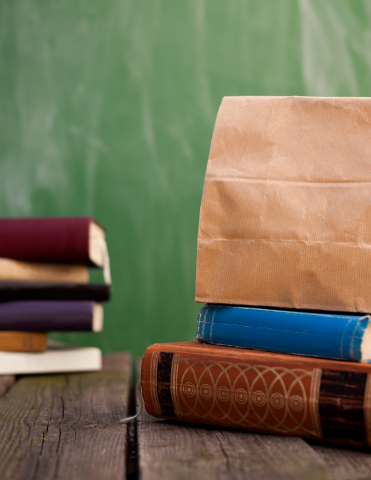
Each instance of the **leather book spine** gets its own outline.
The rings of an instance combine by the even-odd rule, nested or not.
[[[27,331],[34,332],[57,331],[92,331],[93,327],[93,312],[94,302],[90,301],[34,301],[17,301],[0,303],[0,330]]]
[[[183,344],[156,344],[146,350],[142,364],[142,386],[144,402],[149,414],[156,417],[209,424],[231,428],[236,428],[343,443],[366,447],[371,445],[371,369],[369,365],[315,359],[232,348],[202,345],[195,342],[187,342]]]
[[[20,332],[6,331],[8,332],[0,332],[0,351],[9,352],[41,352],[46,350],[47,344],[47,337],[46,333]]]
[[[197,340],[204,343],[271,351],[301,355],[313,356],[358,362],[362,360],[361,346],[363,337],[370,320],[370,316],[329,313],[317,313],[269,309],[250,307],[226,306],[206,304],[201,310],[198,320],[197,333]]]
[[[111,291],[111,286],[104,284],[88,284],[68,283],[14,282],[0,282],[0,302],[23,300],[59,300],[94,301],[99,303],[106,302],[110,299]],[[1,318],[0,325],[1,327]]]
[[[92,219],[88,217],[60,217],[58,218],[4,218],[0,219],[0,257],[38,262],[51,262],[80,263],[89,264],[89,226]]]

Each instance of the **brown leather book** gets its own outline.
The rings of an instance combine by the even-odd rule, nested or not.
[[[13,352],[41,352],[46,350],[47,344],[47,333],[41,333],[8,331],[0,332],[0,351]]]
[[[371,365],[337,361],[202,344],[195,342],[156,344],[149,347],[143,356],[141,381],[145,406],[149,414],[156,417],[288,435],[363,446],[371,446]]]

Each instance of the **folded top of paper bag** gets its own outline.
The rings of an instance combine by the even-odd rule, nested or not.
[[[222,102],[216,121],[205,178],[199,222],[196,286],[196,301],[203,302],[362,312],[371,312],[371,98],[267,97],[225,97]]]

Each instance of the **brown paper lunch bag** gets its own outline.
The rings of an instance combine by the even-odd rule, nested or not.
[[[226,97],[222,101],[215,124],[204,184],[199,222],[196,285],[196,302],[203,302],[311,309],[363,312],[371,312],[371,98],[277,97]]]

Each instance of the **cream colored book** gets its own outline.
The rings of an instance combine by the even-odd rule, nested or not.
[[[0,258],[0,281],[44,282],[65,283],[88,283],[89,277],[88,268],[83,265],[57,264],[39,263],[20,261],[4,258]]]
[[[45,352],[33,353],[0,352],[0,375],[36,374],[76,372],[97,371],[101,370],[102,366],[102,355],[100,349],[93,347],[75,347],[48,341],[48,349]]]

